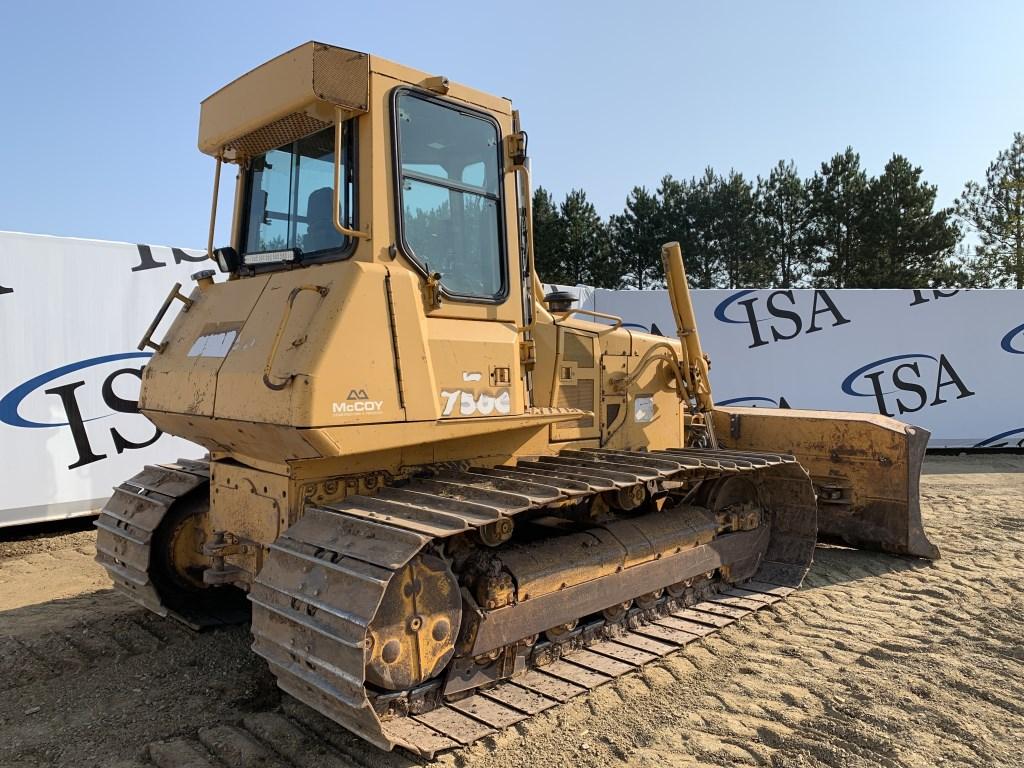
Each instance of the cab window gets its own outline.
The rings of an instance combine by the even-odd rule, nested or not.
[[[507,292],[506,269],[502,234],[500,131],[497,124],[487,116],[416,91],[400,88],[395,94],[393,108],[396,139],[399,237],[404,251],[425,271],[441,273],[441,284],[447,294],[472,300],[499,301]]]
[[[300,261],[315,261],[340,255],[350,242],[334,228],[332,216],[335,130],[333,126],[252,159],[248,168],[246,222],[243,238],[243,257],[247,255],[246,264],[266,264],[275,261],[279,254],[283,260],[294,258],[288,251],[297,251]],[[342,223],[348,225],[352,218],[353,182],[349,148],[351,143],[349,122],[343,128],[342,186],[339,201]],[[262,254],[269,258],[258,258]]]

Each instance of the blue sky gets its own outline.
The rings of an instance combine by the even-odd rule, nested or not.
[[[942,203],[953,201],[967,178],[981,178],[988,163],[1024,126],[1024,2],[875,2],[540,2],[501,3],[347,2],[37,2],[6,5],[0,35],[1,139],[0,229],[198,247],[206,242],[213,162],[195,148],[200,100],[241,73],[306,40],[316,39],[374,53],[513,99],[529,132],[535,179],[560,197],[572,187],[584,187],[604,216],[619,211],[633,185],[655,186],[664,173],[687,178],[706,167],[764,175],[778,159],[793,159],[805,176],[835,152],[852,144],[872,174],[895,152],[906,154],[938,188]],[[218,241],[223,243],[228,223],[222,215]]]

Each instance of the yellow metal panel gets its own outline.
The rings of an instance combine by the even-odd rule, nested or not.
[[[409,421],[432,420],[441,416],[441,402],[437,395],[440,390],[436,379],[430,344],[427,337],[427,322],[422,310],[422,295],[419,276],[406,269],[389,267],[395,319],[395,337],[407,417]]]
[[[538,406],[551,406],[554,392],[553,379],[555,372],[557,328],[550,322],[543,322],[545,314],[550,321],[550,316],[546,312],[539,316],[533,330],[533,336],[536,348],[536,362],[533,373],[534,391],[534,404]]]
[[[189,311],[181,311],[171,325],[164,338],[166,345],[162,352],[153,356],[144,369],[144,383],[138,405],[143,412],[156,411],[176,412],[198,416],[212,416],[214,412],[217,374],[231,346],[237,342],[237,336],[251,308],[267,284],[268,278],[264,276],[242,281],[230,281],[218,286],[215,292],[194,290],[191,297],[194,302]]]
[[[571,534],[558,538],[556,547],[550,540],[537,546],[525,546],[513,548],[502,553],[501,558],[502,564],[516,580],[518,600],[528,600],[616,572],[623,567],[626,552],[622,544],[611,534],[603,529],[596,528],[583,533]]]
[[[265,544],[274,541],[289,524],[289,481],[287,477],[231,463],[211,462],[211,471],[209,524],[206,531],[228,531],[243,542],[254,544],[248,551],[226,557],[226,562],[254,575],[262,565]]]
[[[429,318],[427,322],[428,341],[437,389],[435,393],[443,418],[490,418],[524,413],[524,402],[521,382],[517,328],[513,323],[467,322],[453,319]],[[510,372],[509,385],[497,385],[493,372],[497,368],[505,368]]]
[[[513,455],[545,452],[547,427],[551,422],[578,418],[578,412],[567,412],[556,409],[536,409],[519,416],[446,419],[433,422],[416,422],[301,430],[303,437],[323,456],[340,457],[336,470],[338,474],[382,468],[427,464],[441,461],[472,460],[482,457],[494,457],[500,464]]]
[[[640,370],[640,363],[643,354],[654,339],[662,339],[639,334],[634,337],[634,356],[628,358],[627,372],[631,377],[639,371],[639,375],[628,389],[626,405],[625,445],[631,448],[656,448],[677,447],[683,445],[682,423],[680,417],[682,405],[676,393],[676,383],[670,366],[664,361],[656,360]]]
[[[511,117],[512,105],[508,99],[494,96],[460,84],[449,81],[447,95],[452,98],[461,100],[483,109]],[[396,63],[378,56],[370,56],[370,67],[372,72],[403,83],[413,85],[425,86],[428,80],[435,75]]]
[[[264,424],[224,419],[204,418],[180,414],[146,411],[146,415],[160,429],[170,434],[184,436],[213,452],[224,452],[241,461],[279,463],[299,459],[319,458],[321,454],[306,437],[306,432],[287,426]]]
[[[573,422],[563,422],[552,425],[551,432],[552,440],[560,441],[598,438],[600,433],[600,407],[599,339],[595,334],[561,328],[559,332],[559,349],[555,369],[554,383],[556,388],[555,405],[587,411],[593,414]]]
[[[385,282],[386,268],[378,265],[350,261],[314,266],[306,269],[273,273],[266,291],[260,297],[219,375],[217,388],[222,396],[216,412],[217,417],[306,427],[337,424],[402,421],[406,417],[399,401]],[[290,315],[287,309],[291,293],[308,285],[328,289],[325,296],[312,289],[296,293]],[[269,359],[271,363],[269,378],[280,390],[257,383]],[[276,353],[272,342],[283,325]]]

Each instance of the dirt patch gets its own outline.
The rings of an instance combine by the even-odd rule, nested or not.
[[[58,551],[82,546],[91,547],[95,539],[94,518],[89,517],[5,528],[0,528],[0,561],[24,555],[48,551]]]
[[[1024,561],[1024,457],[945,457],[929,462],[922,486],[925,525],[944,556],[935,564],[839,548],[820,547],[804,589],[771,610],[755,614],[695,646],[463,750],[440,756],[436,764],[461,768],[551,765],[653,765],[887,766],[913,768],[938,765],[1017,766],[1024,741],[1024,601],[1020,591]],[[251,652],[245,627],[195,634],[137,608],[107,589],[104,573],[91,561],[93,533],[77,530],[0,543],[0,762],[5,766],[378,766],[418,764],[406,754],[381,752],[279,693],[262,661]]]

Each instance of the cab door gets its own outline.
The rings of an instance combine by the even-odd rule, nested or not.
[[[472,106],[466,102],[402,85],[391,92],[397,244],[409,268],[419,273],[423,289],[426,333],[438,418],[488,418],[525,413],[519,346],[523,315],[516,221],[514,173],[506,167],[503,137],[511,132],[511,114]]]

